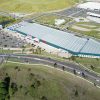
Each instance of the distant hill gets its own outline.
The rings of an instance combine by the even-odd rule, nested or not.
[[[0,10],[8,11],[17,12],[23,12],[21,13],[25,12],[23,13],[37,12],[50,11],[54,10],[58,10],[66,8],[71,6],[79,1],[80,0],[0,0]]]

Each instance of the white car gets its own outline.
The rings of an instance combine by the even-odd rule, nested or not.
[[[97,82],[99,82],[100,80],[96,79]]]
[[[80,74],[82,73],[76,70],[77,75],[78,74]]]

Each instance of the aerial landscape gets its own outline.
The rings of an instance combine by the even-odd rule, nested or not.
[[[100,0],[0,0],[0,100],[100,100]]]

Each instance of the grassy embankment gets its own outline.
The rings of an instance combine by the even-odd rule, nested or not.
[[[80,0],[0,0],[0,9],[2,9],[6,11],[18,12],[25,13],[40,12],[50,11],[54,10],[58,10],[66,8],[71,6],[78,2]]]
[[[98,39],[100,39],[100,25],[92,22],[79,22],[77,23],[68,28],[70,30],[74,32],[80,33],[81,35],[87,35],[87,36],[90,36]],[[78,27],[77,29],[73,27]],[[83,28],[82,31],[81,28]],[[79,29],[78,29],[79,28]]]
[[[100,73],[100,59],[94,58],[85,58],[77,57],[73,60],[76,62],[81,64],[87,68],[99,73]]]
[[[31,65],[8,63],[6,64],[4,64],[0,70],[0,81],[1,79],[0,88],[0,95],[1,97],[5,97],[5,96],[9,98],[9,99],[10,100],[47,100],[84,100],[99,100],[100,98],[100,89],[99,89],[86,81],[81,79],[74,75],[69,74],[62,71],[62,72],[55,69],[49,68],[45,66],[41,65]],[[6,77],[7,78],[11,81],[9,83],[7,80],[7,82],[9,85],[9,89],[7,90],[5,89],[6,85],[5,85],[1,82],[5,82]],[[9,100],[8,99],[4,99],[7,100]]]

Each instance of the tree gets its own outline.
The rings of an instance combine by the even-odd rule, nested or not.
[[[22,54],[24,52],[26,47],[23,45],[22,48]]]
[[[74,69],[73,71],[76,76],[76,70]]]
[[[82,73],[82,75],[85,79],[86,76],[83,71]]]
[[[57,63],[54,63],[54,67],[57,67]]]
[[[18,66],[16,66],[15,69],[16,71],[18,68]]]
[[[92,65],[90,66],[93,71],[95,67]]]
[[[8,76],[7,77],[6,76],[4,80],[6,87],[7,92],[9,89],[10,81],[10,77]]]
[[[47,97],[43,96],[42,95],[41,100],[48,100]]]
[[[18,87],[21,89],[24,87],[21,85]]]
[[[10,78],[8,75],[6,78],[5,76],[5,79],[1,82],[0,83],[0,100],[7,100],[5,99],[9,100],[10,96],[9,98],[9,90]]]
[[[28,68],[28,71],[31,71],[31,68]]]
[[[65,67],[63,65],[62,68],[63,72],[65,69]]]
[[[96,86],[96,83],[94,83],[94,86]]]
[[[77,97],[79,95],[78,90],[75,90],[75,96]]]
[[[75,56],[72,56],[71,59],[73,61],[75,61]]]
[[[97,61],[99,61],[99,58],[96,58]]]
[[[18,88],[16,83],[12,82],[11,84],[12,94],[13,94],[18,91]]]
[[[41,54],[42,50],[41,47],[37,47],[37,50],[38,54]]]

